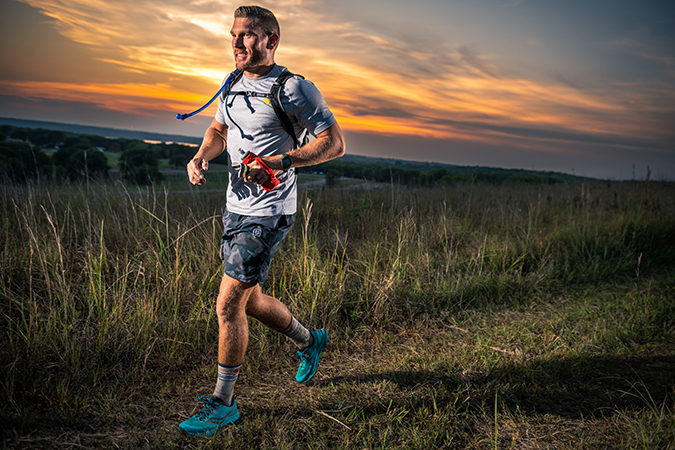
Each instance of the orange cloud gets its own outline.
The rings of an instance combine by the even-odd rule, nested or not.
[[[336,111],[347,129],[392,134],[407,134],[438,138],[450,138],[496,142],[504,137],[506,133],[487,126],[568,130],[578,133],[613,133],[620,136],[636,134],[650,127],[649,121],[633,117],[631,109],[607,96],[581,91],[568,87],[521,79],[458,76],[454,74],[432,79],[419,78],[413,79],[405,74],[385,73],[369,67],[346,63],[342,61],[324,59],[314,61],[315,72],[312,79],[319,85],[326,98],[337,105]],[[383,105],[394,105],[399,115],[395,118],[379,112]],[[458,125],[468,122],[473,124],[470,130]],[[356,115],[350,109],[360,110],[370,113]],[[322,74],[332,74],[324,80]]]
[[[471,54],[464,46],[445,43],[429,49],[404,42],[360,28],[358,24],[332,21],[302,0],[288,0],[275,4],[281,23],[291,25],[283,32],[278,61],[304,75],[319,87],[345,129],[373,133],[448,138],[496,143],[508,138],[530,140],[538,145],[549,139],[537,131],[554,130],[561,140],[567,134],[588,135],[593,134],[631,137],[665,132],[655,124],[651,115],[635,114],[636,110],[654,112],[654,96],[674,97],[672,85],[655,92],[649,85],[609,86],[600,90],[584,90],[531,78],[504,75],[489,57]],[[88,84],[75,79],[72,83],[2,82],[0,86],[5,91],[31,98],[47,97],[61,100],[90,102],[113,110],[153,115],[160,111],[186,111],[195,109],[211,96],[232,65],[228,34],[230,13],[238,5],[231,1],[171,3],[152,0],[23,0],[51,17],[60,33],[72,40],[102,51],[99,60],[123,67],[131,73],[145,75],[147,82],[124,82],[109,84]],[[188,83],[214,86],[211,92],[188,92]],[[179,89],[166,84],[166,78],[180,76],[184,83]],[[673,113],[672,105],[656,113]]]
[[[37,100],[47,98],[65,101],[84,102],[98,105],[107,109],[129,113],[152,115],[165,115],[166,111],[183,112],[190,109],[195,109],[195,105],[200,105],[204,103],[204,97],[190,92],[178,91],[167,85],[130,84],[84,84],[49,82],[14,82],[0,81],[0,93],[8,95],[16,95]]]

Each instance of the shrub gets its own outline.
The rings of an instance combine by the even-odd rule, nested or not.
[[[40,150],[35,148],[24,142],[10,141],[2,141],[0,144],[0,171],[5,173],[3,178],[9,181],[22,182],[30,178],[34,178],[45,168],[49,165],[49,158],[45,153]]]
[[[157,154],[142,144],[138,144],[130,149],[122,153],[120,160],[120,170],[124,178],[129,182],[140,185],[148,185],[162,180],[163,176],[159,171],[158,167],[159,159]]]
[[[88,178],[106,177],[110,168],[107,163],[107,159],[103,153],[84,143],[79,143],[70,147],[65,147],[58,150],[53,157],[53,162],[57,175],[74,181],[81,180]]]

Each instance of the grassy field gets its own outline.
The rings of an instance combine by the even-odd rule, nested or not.
[[[407,188],[391,185],[346,189],[302,189],[297,223],[275,259],[265,290],[286,302],[298,318],[311,327],[327,327],[332,337],[315,379],[305,386],[293,381],[297,363],[291,343],[252,321],[248,354],[236,387],[242,420],[210,439],[179,434],[177,424],[197,411],[197,396],[211,393],[216,379],[217,327],[213,307],[221,271],[218,249],[224,200],[223,193],[190,191],[170,182],[165,189],[128,188],[120,184],[69,186],[1,186],[2,248],[0,259],[0,425],[3,448],[466,449],[675,449],[675,184],[654,182],[604,182],[538,186],[469,184],[443,188]]]
[[[184,170],[167,170],[163,172],[164,179],[159,190],[168,189],[174,193],[197,193],[214,190],[223,191],[227,188],[228,180],[228,174],[226,166],[213,164],[206,173],[207,183],[203,186],[193,186],[187,182],[187,176]],[[312,174],[301,173],[297,176],[299,185],[321,181],[325,181],[325,176]]]

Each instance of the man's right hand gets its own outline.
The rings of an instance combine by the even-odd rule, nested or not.
[[[202,185],[207,182],[202,172],[208,170],[208,161],[200,157],[196,157],[189,162],[187,166],[187,171],[190,182],[194,185],[198,186]]]

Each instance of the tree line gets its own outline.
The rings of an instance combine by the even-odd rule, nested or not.
[[[25,128],[8,125],[0,125],[0,172],[5,182],[22,182],[39,177],[56,180],[82,181],[88,179],[109,177],[112,168],[104,152],[118,154],[117,167],[122,178],[133,184],[149,184],[162,181],[163,176],[159,170],[159,160],[165,160],[176,169],[183,169],[195,153],[195,147],[177,143],[151,143],[136,139],[106,137],[37,128]],[[440,167],[431,165],[424,169],[406,167],[406,162],[386,163],[362,163],[340,160],[336,160],[300,170],[302,172],[325,173],[327,186],[331,187],[339,183],[341,178],[351,178],[383,183],[394,183],[413,186],[433,186],[466,183],[485,183],[497,185],[507,183],[548,184],[569,181],[574,177],[552,172],[545,173],[520,170],[492,169],[473,167]],[[225,152],[211,162],[218,164],[228,164],[227,157]]]
[[[138,139],[110,138],[94,135],[80,134],[54,130],[25,128],[8,125],[0,125],[0,171],[7,182],[22,182],[39,177],[60,180],[80,181],[85,179],[109,177],[112,168],[104,152],[119,154],[118,167],[121,176],[129,182],[137,184],[148,184],[161,181],[163,177],[159,170],[159,161],[164,158],[174,168],[183,168],[196,151],[192,146],[175,143],[148,143]]]
[[[449,185],[461,183],[483,183],[499,185],[506,183],[553,184],[565,181],[569,178],[561,174],[549,173],[540,174],[521,170],[493,170],[485,168],[467,168],[459,167],[454,170],[446,168],[433,168],[429,170],[422,170],[410,168],[393,166],[385,163],[361,163],[335,160],[312,167],[311,171],[318,171],[326,174],[326,179],[335,183],[340,177],[361,179],[373,182],[402,184],[413,186],[426,186]]]

